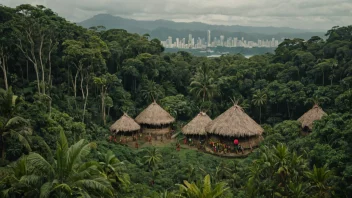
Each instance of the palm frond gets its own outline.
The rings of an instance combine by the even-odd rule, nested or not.
[[[30,153],[31,149],[30,145],[27,139],[18,132],[13,130],[11,130],[10,133],[12,137],[16,137],[23,146],[24,146]]]
[[[9,129],[10,128],[16,128],[29,125],[29,124],[28,120],[25,119],[19,116],[16,116],[8,120],[6,124],[5,123],[5,128]]]
[[[71,170],[74,164],[78,162],[79,162],[90,153],[92,146],[93,143],[88,143],[88,145],[84,139],[82,139],[76,143],[69,148],[67,152],[67,166],[68,170]]]
[[[99,195],[101,196],[105,195],[107,197],[112,197],[113,195],[112,191],[112,187],[109,181],[105,179],[101,178],[97,178],[95,179],[85,179],[75,182],[75,186],[76,185],[90,192],[96,192],[98,196]]]
[[[34,153],[30,153],[26,158],[28,165],[29,163],[29,168],[28,168],[30,173],[38,173],[45,174],[50,177],[52,177],[54,174],[54,170],[50,163],[45,160],[40,154]]]
[[[52,190],[52,186],[53,186],[52,182],[47,182],[43,184],[40,189],[40,198],[49,198],[50,194]]]

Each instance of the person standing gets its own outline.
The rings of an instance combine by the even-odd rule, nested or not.
[[[234,143],[235,149],[237,154],[238,153],[239,147],[238,148],[239,143],[238,139],[236,139],[235,138]]]

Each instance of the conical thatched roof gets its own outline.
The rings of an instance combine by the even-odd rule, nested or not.
[[[186,125],[182,128],[182,132],[187,135],[206,135],[205,127],[212,121],[210,117],[205,113],[204,112],[200,112],[199,114]]]
[[[307,127],[311,130],[313,126],[313,122],[316,120],[320,120],[326,113],[322,110],[323,109],[316,104],[315,104],[312,109],[311,109],[300,117],[298,120],[302,124],[302,128]]]
[[[125,113],[124,113],[119,120],[118,120],[110,127],[110,131],[116,133],[123,132],[127,132],[136,131],[140,130],[140,125],[137,123],[130,117]]]
[[[155,101],[151,104],[138,115],[135,120],[136,120],[137,123],[142,124],[156,125],[169,124],[175,121],[175,118],[174,118],[166,111],[161,107],[155,102]]]
[[[251,118],[246,114],[240,106],[234,105],[226,111],[211,122],[210,122],[206,128],[206,131],[209,133],[225,136],[238,137],[261,135],[264,131],[262,127],[259,125]]]

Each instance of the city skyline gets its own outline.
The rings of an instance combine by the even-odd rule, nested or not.
[[[237,36],[231,37],[227,37],[225,41],[225,35],[220,35],[219,40],[217,37],[211,38],[211,30],[207,30],[207,39],[199,37],[198,36],[197,40],[189,33],[187,41],[185,37],[181,39],[177,37],[174,42],[172,37],[168,35],[168,39],[160,43],[166,48],[192,49],[201,49],[213,47],[238,47],[251,48],[256,47],[275,48],[279,46],[280,41],[273,38],[270,40],[258,39],[257,41],[247,40],[242,36],[240,40]],[[282,37],[281,41],[285,39]]]

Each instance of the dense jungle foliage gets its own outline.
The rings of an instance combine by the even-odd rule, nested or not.
[[[1,147],[0,174],[1,197],[188,197],[193,198],[234,197],[349,197],[352,193],[352,91],[352,27],[334,27],[326,33],[327,41],[314,36],[307,41],[300,39],[284,40],[273,54],[257,55],[248,59],[241,55],[228,55],[217,58],[195,57],[186,52],[166,53],[158,40],[117,29],[106,30],[102,27],[95,27],[88,30],[67,21],[43,6],[21,5],[15,8],[0,7],[0,64],[1,68],[0,87],[0,143]],[[178,120],[174,127],[177,131],[201,110],[208,110],[208,114],[214,118],[227,109],[237,100],[249,115],[265,128],[264,142],[246,159],[225,159],[193,150],[182,149],[178,153],[172,145],[158,148],[149,147],[137,150],[108,142],[109,126],[126,111],[133,118],[154,99]],[[312,107],[315,101],[329,114],[315,124],[311,133],[303,137],[297,118]]]

